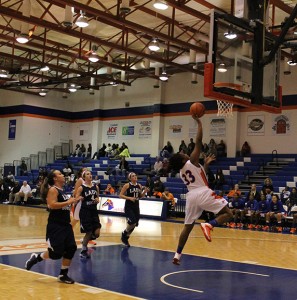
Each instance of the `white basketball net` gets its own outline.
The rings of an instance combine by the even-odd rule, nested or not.
[[[233,103],[225,102],[227,101],[217,100],[217,104],[218,108],[217,116],[222,116],[228,118],[233,118]]]

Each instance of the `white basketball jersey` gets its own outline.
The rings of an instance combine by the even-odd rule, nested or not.
[[[199,164],[200,168],[192,164],[190,160],[189,159],[180,171],[180,176],[183,181],[186,185],[189,191],[198,188],[208,186],[208,183],[205,171],[203,166]]]

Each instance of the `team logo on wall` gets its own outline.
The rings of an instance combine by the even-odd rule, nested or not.
[[[118,124],[110,124],[110,125],[107,131],[107,137],[110,139],[114,139],[116,137],[117,133]]]
[[[248,135],[264,135],[264,124],[265,126],[264,120],[264,116],[249,116],[248,119]]]
[[[272,123],[274,123],[274,125],[272,127],[273,133],[276,134],[280,134],[285,135],[290,133],[290,124],[289,119],[288,117],[284,115],[277,116],[279,117],[274,118]]]

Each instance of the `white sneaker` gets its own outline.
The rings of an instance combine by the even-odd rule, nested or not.
[[[211,224],[207,223],[201,223],[200,225],[202,230],[205,237],[208,242],[211,242],[211,235],[210,231],[213,230],[213,226]]]
[[[176,265],[180,265],[180,262],[181,254],[177,253],[175,253],[175,255],[172,261],[172,263]]]

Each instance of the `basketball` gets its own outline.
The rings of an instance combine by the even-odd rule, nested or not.
[[[205,111],[205,107],[202,103],[198,102],[196,102],[192,104],[190,108],[190,112],[192,116],[198,116],[196,117],[200,118],[204,115]]]

